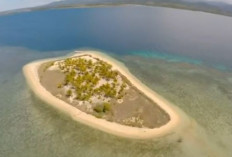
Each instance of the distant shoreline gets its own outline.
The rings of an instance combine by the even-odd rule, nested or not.
[[[171,104],[163,98],[140,82],[137,78],[132,75],[127,68],[117,61],[104,54],[94,51],[76,51],[76,55],[61,57],[63,58],[75,56],[79,56],[84,54],[88,54],[101,59],[106,62],[112,65],[116,69],[120,71],[130,82],[155,102],[170,116],[170,121],[164,125],[158,128],[151,129],[147,128],[139,128],[127,126],[112,122],[107,121],[103,119],[99,119],[93,116],[81,111],[65,102],[59,99],[54,96],[43,87],[40,82],[38,74],[38,69],[40,65],[46,62],[57,60],[62,58],[47,59],[33,62],[28,64],[24,66],[23,71],[27,81],[33,92],[41,99],[50,105],[59,110],[70,116],[74,120],[92,127],[106,132],[115,135],[128,138],[139,139],[146,139],[160,137],[168,134],[180,125],[181,121],[180,115],[177,114]]]
[[[207,13],[218,15],[227,16],[232,17],[232,12],[231,10],[227,8],[223,9],[222,7],[224,7],[228,4],[224,3],[219,4],[214,4],[203,2],[198,2],[194,3],[188,2],[183,2],[179,3],[164,2],[144,3],[114,3],[90,4],[63,4],[61,5],[57,4],[53,4],[53,3],[45,5],[33,7],[23,8],[10,10],[4,11],[0,11],[0,16],[15,14],[27,12],[39,11],[48,10],[61,9],[90,8],[113,7],[122,6],[138,6],[155,7],[159,7],[177,9],[189,11],[193,11]],[[232,9],[232,4],[231,7]]]

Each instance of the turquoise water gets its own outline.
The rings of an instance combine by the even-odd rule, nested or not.
[[[232,47],[230,46],[232,18],[208,14],[161,8],[141,7],[118,7],[116,8],[103,8],[56,10],[20,14],[0,17],[0,127],[0,156],[15,157],[48,157],[106,156],[185,157],[230,157],[232,144],[232,92],[231,53]],[[179,141],[171,142],[165,138],[157,141],[149,140],[139,141],[116,137],[74,122],[67,117],[55,111],[36,98],[27,86],[21,70],[23,65],[31,61],[38,59],[65,55],[76,49],[84,49],[84,48],[101,50],[125,64],[134,75],[138,77],[141,81],[173,103],[187,114],[192,121],[192,125],[182,132],[176,133]],[[190,30],[190,21],[194,21],[191,25],[192,30]],[[188,22],[181,21],[188,20]]]

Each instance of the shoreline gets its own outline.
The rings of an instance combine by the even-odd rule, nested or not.
[[[102,53],[95,51],[75,51],[75,54],[67,56],[49,59],[40,60],[28,64],[23,67],[23,71],[26,78],[28,84],[36,95],[38,97],[44,101],[48,104],[70,116],[74,120],[89,126],[114,135],[128,138],[139,139],[146,139],[160,137],[168,134],[175,130],[179,126],[181,122],[181,118],[180,117],[169,102],[150,89],[142,83],[134,76],[133,76],[125,66],[116,60]],[[163,110],[169,115],[170,119],[166,124],[158,128],[151,129],[147,128],[142,128],[132,127],[113,122],[110,122],[104,119],[100,119],[81,111],[65,102],[59,99],[54,96],[43,87],[40,83],[38,73],[38,69],[40,66],[42,64],[49,61],[57,60],[69,57],[73,57],[82,55],[84,54],[88,54],[101,59],[106,62],[110,64],[129,80],[131,83],[153,101]]]

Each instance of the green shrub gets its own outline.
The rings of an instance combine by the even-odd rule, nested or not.
[[[72,95],[72,91],[70,90],[68,90],[66,94],[67,97],[70,97]]]
[[[99,113],[103,112],[104,108],[103,105],[98,104],[98,105],[95,106],[94,109],[95,112]]]
[[[102,118],[103,117],[102,113],[96,113],[93,115],[97,118]]]
[[[57,86],[57,88],[62,88],[63,87],[62,83],[59,83]]]
[[[111,110],[111,104],[110,103],[104,102],[103,105],[103,112],[106,112]]]

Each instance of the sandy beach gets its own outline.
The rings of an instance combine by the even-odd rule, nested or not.
[[[114,122],[110,122],[106,120],[97,118],[91,115],[81,111],[65,102],[59,99],[54,96],[41,85],[38,74],[38,69],[40,65],[49,61],[59,60],[60,58],[47,59],[33,62],[28,64],[24,66],[23,71],[29,85],[33,91],[37,96],[48,104],[59,110],[72,117],[72,119],[79,122],[114,135],[129,138],[140,139],[144,139],[155,138],[167,135],[177,128],[180,125],[181,121],[180,115],[176,111],[173,106],[166,100],[143,84],[135,77],[134,77],[124,65],[112,58],[102,53],[94,51],[76,51],[76,54],[72,56],[66,56],[63,58],[88,54],[101,59],[106,62],[112,65],[114,69],[116,69],[123,75],[135,86],[141,91],[148,97],[152,100],[170,116],[170,121],[164,125],[158,128],[151,129],[147,128],[139,128],[122,125]]]

